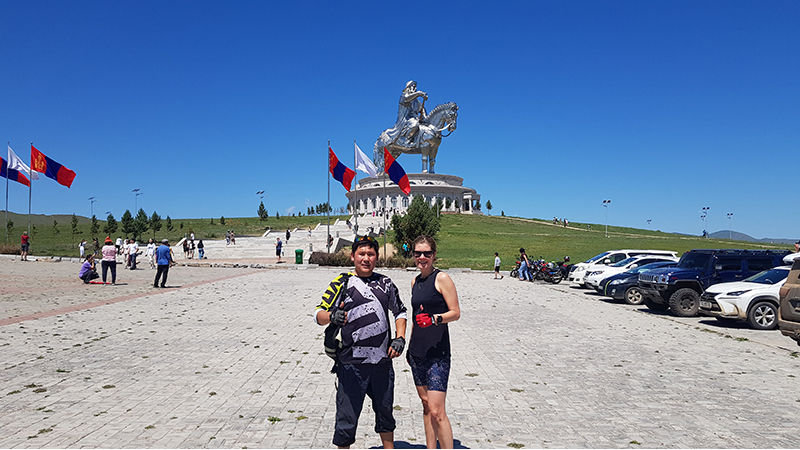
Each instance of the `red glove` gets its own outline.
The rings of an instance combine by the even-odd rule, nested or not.
[[[416,324],[421,327],[424,328],[428,327],[434,324],[433,316],[428,313],[420,313],[416,315]]]

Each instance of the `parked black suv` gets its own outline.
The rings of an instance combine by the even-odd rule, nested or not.
[[[693,316],[698,314],[700,297],[704,290],[714,284],[725,282],[740,281],[754,274],[783,264],[782,258],[790,252],[786,251],[769,250],[695,249],[684,253],[676,267],[663,269],[656,269],[640,274],[638,283],[644,302],[649,309],[659,311],[669,309],[678,316]]]

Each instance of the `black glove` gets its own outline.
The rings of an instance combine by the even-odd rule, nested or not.
[[[396,352],[401,355],[403,351],[406,343],[404,337],[397,337],[391,341],[390,347]]]
[[[345,324],[346,320],[346,312],[340,309],[336,309],[333,313],[330,314],[330,322],[335,325],[341,327]]]

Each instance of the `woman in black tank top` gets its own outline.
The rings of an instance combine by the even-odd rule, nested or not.
[[[450,341],[447,323],[456,321],[461,317],[456,288],[449,275],[436,269],[433,265],[436,253],[436,243],[432,237],[423,235],[415,240],[412,247],[416,265],[420,272],[412,284],[412,330],[407,357],[418,393],[423,405],[423,415],[427,447],[435,449],[438,441],[440,449],[453,448],[452,428],[445,410],[446,391],[450,368]]]

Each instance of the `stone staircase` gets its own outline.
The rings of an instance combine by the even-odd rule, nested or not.
[[[210,260],[221,259],[247,259],[276,258],[274,245],[279,236],[283,242],[283,260],[289,262],[295,262],[295,250],[302,248],[304,263],[307,263],[308,259],[313,251],[326,251],[327,222],[323,222],[312,228],[309,236],[308,229],[294,229],[290,230],[291,235],[288,244],[285,239],[286,230],[269,230],[259,237],[236,237],[236,244],[227,245],[225,239],[203,240],[206,259]],[[355,238],[355,231],[349,228],[345,221],[337,219],[331,222],[330,233],[334,240],[331,252],[350,246]],[[359,216],[358,221],[359,235],[369,234],[376,237],[383,229],[383,218],[368,216]],[[172,247],[177,261],[185,260],[181,240]],[[355,217],[350,217],[350,223],[355,226]]]

